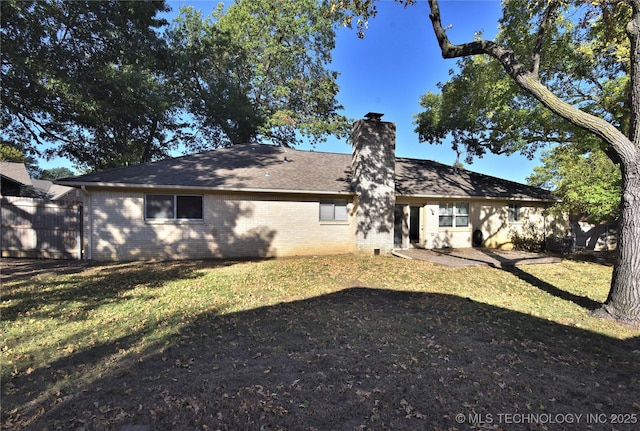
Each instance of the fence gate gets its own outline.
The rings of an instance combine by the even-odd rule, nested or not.
[[[2,197],[0,204],[1,238],[1,257],[41,258],[54,259],[82,259],[82,205],[78,203],[59,202],[40,199],[20,197]]]

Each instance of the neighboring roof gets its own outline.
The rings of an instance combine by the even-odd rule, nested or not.
[[[351,194],[351,154],[304,151],[270,145],[246,144],[161,161],[103,171],[56,181],[63,185],[158,188],[178,188],[306,193]],[[396,190],[399,196],[443,197],[454,198],[482,197],[512,199],[556,201],[551,193],[541,189],[465,170],[426,160],[396,158]]]
[[[55,200],[59,199],[74,189],[72,187],[56,184],[49,180],[33,179],[32,181],[34,189],[38,192],[45,195],[49,199]]]
[[[32,185],[32,182],[24,164],[23,163],[7,162],[2,161],[0,164],[0,176],[10,180],[21,185],[28,186]]]

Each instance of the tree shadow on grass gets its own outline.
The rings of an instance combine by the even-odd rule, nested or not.
[[[216,310],[198,317],[194,323],[168,339],[160,340],[150,350],[115,361],[84,386],[63,386],[34,404],[25,394],[36,400],[44,382],[24,375],[11,381],[16,393],[3,396],[5,423],[15,423],[20,416],[33,418],[27,429],[61,428],[122,429],[138,424],[149,430],[236,429],[248,430],[271,429],[332,430],[377,429],[469,429],[488,421],[502,429],[611,429],[611,414],[628,421],[615,429],[638,429],[631,421],[639,415],[640,388],[639,339],[619,340],[452,295],[395,291],[354,287],[333,294],[220,316]],[[59,369],[89,374],[92,359],[117,348],[112,345],[81,352],[46,370],[37,370],[42,376],[53,375]],[[572,421],[557,422],[570,416]]]
[[[511,264],[498,254],[488,249],[484,249],[482,252],[496,259],[503,259],[502,265],[496,268],[501,269],[515,276],[525,282],[551,295],[563,300],[571,302],[587,310],[591,311],[601,307],[601,303],[588,297],[574,294],[558,288],[552,284],[542,280],[525,271],[516,264]]]
[[[3,283],[12,281],[11,286],[3,288],[2,300],[12,305],[2,307],[2,317],[4,321],[14,320],[27,314],[32,318],[46,318],[53,314],[57,314],[56,310],[63,310],[72,302],[74,310],[80,310],[76,318],[81,319],[86,311],[93,310],[102,305],[127,300],[122,294],[143,285],[148,288],[155,288],[173,280],[183,280],[197,277],[199,269],[203,267],[214,267],[230,264],[223,261],[198,261],[186,262],[168,261],[161,264],[155,263],[136,262],[118,263],[110,265],[80,262],[56,261],[28,261],[22,260],[12,264],[8,263],[6,272],[3,267]],[[63,279],[57,277],[54,282],[46,276],[53,274],[64,274],[70,276]]]

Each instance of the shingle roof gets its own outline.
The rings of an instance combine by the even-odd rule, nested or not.
[[[450,166],[428,160],[396,158],[396,191],[399,195],[412,196],[447,197],[482,197],[527,200],[527,199],[557,201],[553,194],[546,190],[483,174],[477,173],[463,169],[456,169]]]
[[[187,188],[226,190],[269,191],[312,193],[351,193],[351,154],[304,151],[270,145],[246,144],[161,161],[103,171],[57,181],[65,185],[85,185]],[[549,191],[461,169],[457,170],[449,166],[427,160],[396,158],[396,192],[402,196],[445,197],[455,198],[480,197],[533,200],[556,200]]]
[[[32,185],[32,183],[29,175],[24,164],[22,163],[8,162],[0,162],[0,176],[4,177],[17,183],[28,186]]]
[[[278,146],[255,144],[244,144],[191,155],[128,167],[113,169],[58,181],[62,184],[93,184],[159,186],[173,186],[216,189],[282,191],[350,193],[350,155],[296,150]]]
[[[32,181],[34,189],[45,197],[49,199],[56,200],[62,197],[66,194],[73,190],[73,188],[57,184],[55,184],[51,181],[38,179],[34,179],[30,181]]]

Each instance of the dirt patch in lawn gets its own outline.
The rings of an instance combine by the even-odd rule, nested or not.
[[[155,346],[137,354],[129,353],[127,338],[72,354],[49,367],[18,376],[3,385],[3,429],[170,430],[456,430],[478,428],[517,430],[600,429],[637,430],[640,417],[640,339],[619,340],[453,295],[396,291],[354,286],[334,293],[226,315],[203,314],[172,338],[158,341]],[[105,358],[111,358],[109,368],[97,368],[91,383],[73,386],[73,375],[86,371]],[[55,384],[60,388],[53,396],[41,397],[44,386]]]

